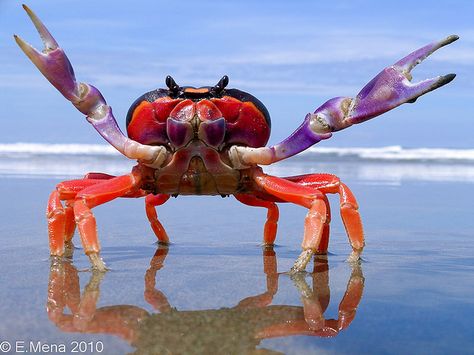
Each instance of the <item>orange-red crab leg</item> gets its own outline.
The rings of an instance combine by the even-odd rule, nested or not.
[[[268,209],[267,215],[267,219],[264,228],[264,245],[273,245],[275,241],[276,237],[277,229],[277,225],[279,217],[279,210],[277,206],[274,202],[264,200],[257,197],[253,195],[245,194],[238,194],[234,195],[237,200],[246,205],[256,207],[264,207]]]
[[[84,179],[88,179],[103,180],[108,180],[116,177],[116,176],[104,173],[96,172],[89,172],[91,173],[87,173],[84,177]]]
[[[317,252],[322,239],[322,235],[327,216],[327,210],[326,206],[327,200],[323,193],[316,189],[304,186],[297,183],[280,178],[264,174],[261,170],[255,170],[254,179],[258,186],[268,193],[285,201],[294,203],[305,207],[309,209],[308,213],[305,219],[304,234],[302,245],[303,251],[296,261],[291,272],[296,272],[304,270],[311,257]]]
[[[165,244],[169,244],[169,238],[164,228],[158,219],[155,207],[164,204],[170,197],[170,195],[162,194],[155,195],[150,194],[145,197],[145,204],[146,214],[153,230],[160,243]]]
[[[78,192],[90,186],[103,182],[103,180],[86,178],[84,179],[66,181],[59,183],[51,194],[48,201],[47,210],[48,227],[50,248],[51,255],[60,256],[64,255],[64,246],[72,240],[75,228],[74,214],[73,209],[73,202]],[[61,202],[66,201],[64,208]]]
[[[50,248],[51,255],[56,256],[60,256],[64,255],[66,245],[66,252],[72,252],[73,248],[72,239],[76,225],[73,207],[75,199],[78,193],[88,187],[102,183],[106,180],[114,179],[116,176],[102,173],[87,173],[83,179],[79,179],[66,181],[60,183],[56,186],[56,190],[51,193],[48,203],[47,210],[48,225]],[[122,197],[140,197],[145,195],[142,191],[133,191],[133,193],[128,193]],[[61,201],[65,201],[64,208]]]
[[[91,208],[110,201],[116,198],[129,195],[139,191],[140,187],[140,175],[129,174],[106,180],[102,180],[102,182],[84,189],[78,193],[74,201],[74,212],[75,218],[80,234],[84,250],[89,257],[91,261],[93,268],[102,271],[106,270],[105,265],[99,255],[100,249],[97,233],[96,220],[92,213]]]
[[[358,205],[355,196],[347,186],[336,176],[329,174],[308,174],[297,176],[285,177],[285,179],[299,184],[303,186],[318,190],[325,194],[328,193],[339,194],[340,198],[340,209],[341,217],[343,222],[353,251],[348,261],[354,261],[358,260],[363,249],[364,245],[364,235],[362,223],[358,209]],[[323,241],[326,243],[325,249],[320,251],[327,251],[328,239]]]

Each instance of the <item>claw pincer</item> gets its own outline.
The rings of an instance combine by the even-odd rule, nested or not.
[[[460,37],[452,35],[440,41],[434,42],[411,53],[391,66],[385,68],[367,84],[363,88],[354,98],[348,97],[338,97],[330,99],[312,113],[307,114],[303,122],[288,138],[272,147],[264,147],[257,149],[250,149],[246,147],[239,147],[231,153],[231,158],[243,166],[256,163],[269,164],[288,158],[301,152],[313,145],[332,136],[332,133],[349,127],[354,124],[358,124],[380,115],[404,103],[414,103],[417,98],[450,82],[455,78],[455,74],[449,74],[429,79],[416,83],[412,83],[411,70],[438,49],[455,41]]]
[[[303,271],[313,254],[327,254],[331,216],[327,194],[338,194],[340,214],[353,251],[349,261],[357,261],[365,245],[362,224],[355,196],[338,177],[328,174],[310,174],[281,178],[264,174],[259,165],[268,165],[299,153],[322,140],[330,138],[332,133],[373,118],[404,103],[412,103],[419,97],[452,81],[456,75],[450,74],[412,83],[411,70],[436,50],[459,39],[454,35],[420,48],[379,73],[354,97],[337,97],[329,100],[312,113],[307,114],[301,125],[287,138],[274,146],[266,147],[270,134],[270,115],[262,102],[252,95],[240,90],[227,88],[229,78],[225,76],[215,85],[202,87],[180,86],[168,75],[165,81],[167,88],[153,90],[139,97],[130,107],[126,121],[128,137],[121,131],[109,106],[98,89],[89,84],[77,82],[69,59],[41,21],[25,4],[25,10],[38,31],[44,46],[42,53],[15,35],[15,39],[21,49],[58,91],[80,111],[103,138],[125,156],[139,161],[130,174],[116,177],[99,173],[88,174],[82,179],[67,181],[57,185],[49,200],[47,211],[51,255],[64,256],[64,249],[72,244],[72,235],[77,224],[83,246],[94,268],[105,271],[105,267],[99,255],[100,250],[95,219],[92,208],[120,197],[146,197],[146,214],[160,243],[168,243],[169,237],[158,219],[155,208],[168,200],[170,196],[185,195],[234,195],[238,201],[251,206],[263,207],[268,210],[264,233],[264,244],[273,245],[276,236],[279,211],[276,203],[289,202],[308,208],[308,213],[305,219],[302,252],[292,268],[292,272]]]

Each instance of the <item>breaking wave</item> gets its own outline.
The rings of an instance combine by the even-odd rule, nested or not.
[[[372,183],[380,183],[397,184],[403,181],[445,181],[474,182],[474,149],[420,148],[405,148],[398,146],[375,148],[342,148],[320,147],[312,148],[292,158],[263,168],[266,172],[281,176],[294,175],[317,172],[330,172],[343,178]],[[128,173],[135,162],[124,157],[109,145],[97,144],[51,144],[29,143],[12,143],[10,144],[0,144],[0,176],[33,177],[57,177],[63,179],[83,176],[86,172],[97,171],[118,175]]]
[[[448,161],[463,162],[474,162],[474,149],[423,148],[404,148],[400,146],[388,146],[371,148],[351,147],[344,148],[334,147],[313,147],[302,153],[295,158],[306,160],[316,158],[320,159],[347,158],[372,161],[376,160],[391,161],[399,161],[444,162]],[[101,144],[53,144],[31,143],[13,143],[9,144],[0,144],[0,157],[8,156],[13,157],[23,156],[66,155],[101,156],[109,156],[120,155],[112,146]]]
[[[388,146],[377,148],[361,148],[357,147],[349,148],[332,148],[320,147],[308,149],[303,155],[306,158],[313,156],[348,158],[353,158],[372,161],[376,160],[389,161],[413,161],[428,162],[426,161],[439,162],[454,161],[459,162],[463,161],[468,162],[474,162],[474,149],[458,149],[436,148],[404,148],[400,146]]]
[[[86,156],[97,155],[116,155],[120,154],[110,145],[98,144],[53,144],[31,143],[13,143],[9,144],[0,144],[0,156],[23,156],[28,155],[32,156],[37,155],[82,155]]]

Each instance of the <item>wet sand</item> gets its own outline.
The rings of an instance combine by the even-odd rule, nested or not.
[[[474,220],[472,216],[472,200],[474,185],[470,182],[410,180],[391,182],[364,181],[349,173],[345,179],[358,198],[366,233],[367,244],[360,267],[352,267],[344,261],[351,251],[337,212],[337,198],[331,197],[333,219],[328,259],[315,263],[315,272],[296,279],[286,274],[299,253],[305,210],[296,206],[282,205],[277,241],[278,247],[263,252],[261,245],[265,210],[243,206],[232,198],[208,197],[178,197],[159,208],[158,213],[173,243],[168,249],[159,249],[146,219],[142,200],[117,200],[95,209],[103,251],[102,256],[111,270],[103,277],[87,271],[88,261],[80,249],[76,249],[73,262],[51,264],[48,255],[47,230],[44,214],[47,197],[59,179],[4,176],[0,178],[2,201],[0,205],[2,246],[0,250],[2,277],[0,312],[1,341],[49,344],[64,344],[69,354],[74,341],[92,342],[94,347],[103,342],[103,354],[140,353],[247,353],[260,349],[290,354],[312,354],[316,352],[332,354],[401,354],[465,354],[474,352],[472,332],[474,315]]]

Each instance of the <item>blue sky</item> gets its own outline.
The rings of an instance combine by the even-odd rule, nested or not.
[[[27,3],[45,23],[68,55],[75,69],[77,78],[98,87],[114,110],[117,121],[124,128],[125,115],[131,103],[144,92],[164,85],[164,77],[170,73],[180,85],[213,85],[226,73],[230,78],[229,87],[236,87],[252,93],[265,103],[272,117],[272,144],[288,136],[300,123],[307,112],[311,112],[328,99],[335,96],[353,96],[384,67],[393,63],[415,49],[451,34],[458,34],[462,39],[437,52],[414,70],[414,81],[453,72],[458,75],[454,82],[418,100],[415,104],[402,106],[381,117],[338,133],[319,146],[373,146],[402,145],[406,147],[438,147],[469,148],[474,146],[472,105],[474,97],[474,1],[411,2],[353,1],[165,1],[86,1],[32,0]],[[0,121],[3,127],[0,142],[103,143],[101,139],[78,112],[45,80],[16,46],[12,37],[13,32],[38,47],[42,44],[19,1],[1,1],[0,6]]]

